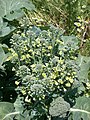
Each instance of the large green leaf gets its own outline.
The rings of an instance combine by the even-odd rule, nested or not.
[[[18,116],[17,114],[15,118],[18,120],[29,120],[30,119],[29,112],[27,109],[24,113],[24,108],[22,104],[22,101],[23,97],[22,99],[19,95],[14,103],[14,107],[16,112],[19,112]]]
[[[11,26],[10,28],[7,22],[3,22],[3,20],[0,16],[0,43],[2,38],[3,37],[10,34],[11,32],[15,30],[15,27]]]
[[[73,114],[73,120],[81,120],[82,117],[82,120],[90,120],[90,98],[84,97],[85,96],[81,97],[80,97],[76,99],[76,105],[75,105],[73,110],[72,108]]]
[[[4,117],[8,114],[13,112],[14,111],[14,107],[12,103],[6,102],[0,102],[0,120],[3,120]],[[10,116],[5,119],[4,120],[12,120],[10,118],[12,117]]]
[[[0,44],[0,68],[2,68],[2,65],[5,62],[7,57],[8,57],[8,53],[5,53],[5,51],[8,52],[8,46],[4,44]],[[6,50],[4,51],[4,50]]]
[[[29,10],[34,10],[35,8],[36,7],[32,4],[33,3],[28,0],[0,0],[0,40],[1,42],[2,38],[8,35],[14,31],[15,29],[16,28],[12,26],[8,26],[10,25],[6,22],[5,21],[4,23],[2,18],[4,18],[8,20],[9,21],[14,21],[12,20],[17,19],[23,16],[24,14],[24,13],[21,8],[25,8]]]
[[[22,113],[24,108],[23,107],[22,103],[22,99],[19,95],[14,103],[15,111],[20,111]]]
[[[80,69],[79,69],[78,73],[78,77],[81,82],[86,82],[88,79],[88,73],[90,66],[90,57],[86,57],[86,56],[79,55],[77,61],[77,63]]]
[[[15,30],[15,27],[11,26],[13,27],[5,26],[7,27],[2,27],[4,28],[0,29],[0,38],[4,37],[4,36],[8,35],[13,31]]]
[[[28,0],[0,0],[0,17],[3,17],[9,14],[9,17],[11,13],[12,15],[14,12],[15,11],[21,9],[21,8],[25,8],[29,10],[34,10],[35,8],[33,4]]]
[[[63,39],[64,45],[68,46],[66,45],[71,45],[73,49],[74,48],[77,49],[78,47],[78,41],[77,37],[73,36],[61,36],[62,41]]]
[[[0,19],[0,29],[3,25],[3,20],[1,16]]]
[[[4,61],[5,63],[5,61],[7,57],[7,56],[4,51],[1,45],[0,46],[0,65],[1,67]]]
[[[12,20],[17,19],[23,17],[24,13],[21,9],[20,10],[14,11],[13,14],[10,14],[10,13],[6,15],[7,16],[3,18],[5,18],[9,21],[14,21]]]

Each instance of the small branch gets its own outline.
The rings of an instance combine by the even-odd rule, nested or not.
[[[12,115],[16,115],[21,113],[19,112],[12,112],[14,113],[10,113],[5,116],[2,120],[3,120]]]
[[[26,18],[28,21],[28,22],[30,26],[32,22],[29,17],[28,12],[27,10],[27,14],[24,10],[24,14]]]

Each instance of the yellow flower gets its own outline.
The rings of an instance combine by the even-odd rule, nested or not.
[[[42,73],[42,75],[45,79],[47,77],[46,73]]]
[[[75,75],[76,75],[76,72],[71,72]]]
[[[77,30],[80,34],[81,30],[81,29],[77,28]]]
[[[13,57],[17,57],[18,55],[19,54],[15,53],[14,52]]]
[[[70,83],[73,83],[74,82],[72,78],[69,78]]]
[[[25,55],[27,56],[25,57],[30,58],[30,55],[28,54]]]
[[[51,51],[52,47],[53,46],[48,46],[48,50],[49,48]]]
[[[69,80],[69,77],[66,77],[66,80]]]
[[[51,73],[51,78],[54,79],[56,78],[56,75],[53,73]]]
[[[83,31],[85,27],[83,26],[81,28]]]
[[[33,69],[36,65],[37,64],[32,64],[31,66]]]
[[[38,99],[41,100],[41,98]]]
[[[21,57],[21,60],[25,60],[26,58],[25,54],[24,56],[23,54]]]
[[[67,75],[70,75],[70,73],[67,73]]]
[[[89,88],[90,87],[90,83],[87,82],[86,84]]]
[[[23,90],[21,91],[24,96],[26,93],[26,92],[27,91]]]
[[[55,81],[55,85],[58,85],[58,83],[59,82]]]
[[[31,103],[31,99],[28,99],[28,95],[27,97],[26,95],[25,102]]]
[[[65,89],[67,88],[62,88],[64,89],[64,92],[68,91]]]
[[[45,95],[43,95],[42,98],[45,99]]]
[[[32,48],[31,50],[30,48],[29,52],[33,52]]]
[[[64,75],[63,71],[61,74],[62,75]]]
[[[57,61],[61,64],[65,63],[64,62],[64,61],[65,60],[61,59]]]
[[[47,56],[50,56],[52,54],[48,53]]]
[[[15,80],[15,84],[18,86],[20,82],[16,81]]]
[[[13,57],[14,56],[10,56],[5,60],[7,61],[11,60]]]
[[[71,85],[69,82],[65,84],[67,86],[65,87],[70,87]]]
[[[82,26],[81,25],[81,24],[82,23],[78,22],[73,23],[78,27]]]
[[[70,83],[73,83],[73,79],[70,77],[66,77],[66,80],[70,81]]]
[[[86,97],[90,97],[90,96],[87,92],[86,95],[85,93]]]
[[[25,37],[25,34],[23,33],[20,35],[23,37]]]
[[[63,84],[64,83],[62,79],[60,79],[57,81],[61,84]]]
[[[63,52],[61,51],[59,53],[61,56]]]
[[[57,39],[56,41],[62,45],[65,43],[62,41]]]
[[[87,82],[86,85],[88,86],[85,88],[90,89],[90,83]]]

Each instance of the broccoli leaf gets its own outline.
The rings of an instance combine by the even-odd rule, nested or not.
[[[0,0],[0,17],[3,17],[8,14],[13,14],[14,11],[19,10],[22,8],[25,8],[29,10],[34,10],[35,8],[35,6],[28,0]]]
[[[9,102],[0,102],[0,120],[5,120],[3,119],[7,114],[12,113],[14,111],[14,107],[12,103],[9,103]],[[12,117],[10,116],[7,118],[7,120],[11,119]],[[5,119],[6,120],[6,119]]]
[[[73,111],[73,120],[82,120],[80,119],[85,120],[89,120],[90,118],[90,98],[88,98],[84,96],[82,97],[80,97],[76,99],[76,105],[72,108],[74,108]]]
[[[86,82],[88,79],[88,73],[90,66],[90,57],[86,57],[86,56],[79,55],[77,61],[77,63],[80,68],[78,72],[78,77],[81,82]]]

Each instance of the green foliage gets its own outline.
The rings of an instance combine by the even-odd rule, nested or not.
[[[4,1],[0,0],[0,42],[3,42],[1,41],[4,36],[5,38],[5,36],[10,34],[10,32],[11,34],[13,30],[14,31],[16,27],[15,26],[17,25],[12,24],[14,25],[10,24],[10,20],[12,23],[12,21],[17,20],[17,19],[22,17],[23,15],[24,17],[24,10],[21,8],[24,8],[31,11],[31,10],[35,10],[35,8],[33,4],[28,0],[12,0],[14,1],[10,0],[9,1],[5,0],[2,0]]]
[[[5,45],[0,44],[0,69],[2,65],[6,60],[8,56],[5,52],[4,49],[7,49],[8,51],[8,47]]]
[[[12,120],[12,116],[10,116],[5,119],[4,118],[6,115],[12,112],[14,112],[14,105],[12,103],[6,102],[0,102],[0,120]]]
[[[14,72],[12,70],[12,65],[8,60],[7,62],[8,57],[10,54],[8,48],[8,46],[4,44],[0,44],[0,101],[4,101],[13,102],[14,101],[16,97],[16,93],[14,89],[15,89],[14,78],[15,80],[14,76]]]
[[[30,113],[28,109],[26,111],[23,105],[23,97],[20,97],[18,94],[18,96],[15,102],[14,101],[15,112],[19,112],[20,113],[16,115],[15,118],[15,119],[20,120],[31,120],[33,118],[33,114],[32,113],[30,117],[29,113]]]
[[[9,28],[8,23],[9,22],[4,22],[3,18],[0,17],[0,44],[2,42],[2,38],[10,34],[11,33],[15,30],[15,27],[13,25],[12,27],[10,26]]]
[[[90,80],[88,78],[89,76],[88,75],[90,67],[90,57],[86,57],[86,56],[79,55],[77,61],[78,67],[79,65],[78,76],[79,80],[83,83],[83,87],[80,83],[80,87],[79,90],[84,91],[86,95],[89,96],[90,94]],[[86,91],[87,92],[85,92],[85,91]]]
[[[22,14],[22,11],[20,11],[21,8],[25,8],[29,10],[33,10],[36,8],[34,6],[30,1],[26,0],[22,1],[24,0],[14,0],[13,1],[11,0],[6,1],[8,0],[2,0],[4,1],[0,0],[0,17],[5,18],[8,20],[11,20],[18,18],[18,14],[21,14],[20,17]],[[17,11],[17,15],[16,13]],[[14,16],[15,14],[15,18]],[[10,16],[10,19],[9,18]]]
[[[12,64],[9,62],[5,62],[5,64],[2,64],[6,67],[0,68],[0,101],[14,102],[16,98],[17,94],[16,95],[15,88],[16,86],[14,82],[15,81],[14,72],[12,70]]]
[[[86,57],[86,56],[79,55],[78,60],[77,58],[77,62],[80,68],[79,77],[79,79],[83,82],[87,82],[88,80],[88,73],[90,66],[90,57]]]
[[[80,97],[76,99],[76,104],[73,108],[77,110],[75,111],[73,111],[73,120],[82,120],[80,119],[85,120],[89,120],[90,118],[90,98],[88,98],[84,96],[82,97]],[[80,110],[82,111],[79,111]]]

